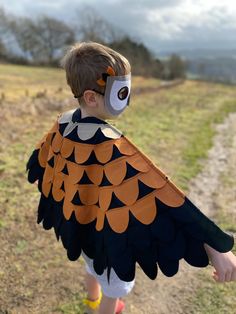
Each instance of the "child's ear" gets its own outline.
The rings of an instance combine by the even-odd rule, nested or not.
[[[96,107],[97,105],[96,93],[94,91],[90,90],[86,90],[83,95],[84,100],[87,106],[92,107]]]

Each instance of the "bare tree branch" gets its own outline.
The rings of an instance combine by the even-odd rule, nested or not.
[[[56,60],[61,57],[64,48],[68,45],[74,42],[74,32],[69,26],[62,22],[53,18],[45,16],[42,16],[35,22],[28,18],[21,18],[11,23],[11,27],[13,31],[18,44],[21,49],[24,53],[26,58],[32,61],[40,63],[48,63],[52,64]]]
[[[77,18],[75,26],[78,32],[78,36],[80,40],[87,41],[94,41],[107,44],[120,39],[125,35],[123,31],[116,28],[99,14],[96,10],[91,7],[87,5],[83,5],[83,15],[78,9],[77,14],[78,18]]]

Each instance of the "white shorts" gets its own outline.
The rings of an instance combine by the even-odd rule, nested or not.
[[[116,274],[113,268],[111,268],[110,277],[110,283],[108,283],[107,276],[107,269],[105,269],[102,275],[98,275],[95,271],[93,267],[93,260],[91,259],[82,251],[82,255],[85,261],[85,267],[87,272],[95,277],[101,286],[102,291],[105,296],[112,298],[118,298],[123,297],[130,293],[135,283],[135,278],[133,281],[127,282],[121,280]]]

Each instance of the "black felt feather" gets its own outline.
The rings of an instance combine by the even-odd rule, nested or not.
[[[159,268],[163,274],[169,277],[173,276],[178,272],[180,259],[184,259],[189,264],[196,267],[205,267],[210,263],[204,247],[204,242],[220,252],[227,252],[232,249],[234,242],[233,236],[223,231],[194,205],[186,196],[181,206],[169,206],[155,196],[156,215],[151,223],[145,224],[138,220],[134,214],[129,210],[128,228],[123,232],[119,233],[114,231],[111,227],[105,215],[104,225],[101,231],[96,230],[97,219],[83,224],[78,221],[73,210],[69,220],[65,218],[63,211],[64,200],[57,202],[53,197],[51,181],[47,183],[50,190],[47,198],[42,191],[42,185],[45,169],[39,165],[39,149],[35,149],[27,162],[28,182],[33,183],[38,179],[38,188],[41,193],[38,208],[37,223],[42,223],[44,229],[48,230],[54,228],[56,238],[61,241],[66,251],[69,260],[74,261],[80,257],[82,250],[89,258],[93,259],[93,266],[96,273],[101,276],[107,269],[107,277],[109,282],[112,267],[120,279],[126,281],[132,281],[135,277],[135,268],[137,262],[145,274],[151,279],[155,279]],[[96,145],[111,140],[103,134],[99,128],[92,138],[82,141],[78,136],[76,128],[66,137],[71,141]],[[141,201],[156,189],[151,187],[138,180],[138,192],[137,201]],[[114,191],[111,195],[111,200],[108,212],[118,208],[126,210],[128,206],[118,198]],[[124,180],[131,180],[135,176],[140,172],[127,162]],[[98,159],[93,150],[85,162],[80,165],[85,166],[95,164],[105,166]],[[109,162],[125,156],[117,146],[112,144],[113,150]],[[79,191],[75,191],[70,200],[73,207],[85,205],[81,202]],[[93,184],[85,170],[79,182],[72,182],[78,185]],[[111,188],[112,184],[106,176],[104,171],[102,181],[99,187]],[[76,164],[75,150],[73,149],[66,161]],[[52,169],[56,165],[56,156],[45,159]],[[69,174],[66,162],[62,172],[68,180]],[[68,123],[63,123],[58,126],[61,135]],[[63,181],[59,189],[66,192],[66,182]],[[80,119],[79,110],[72,117]],[[82,121],[91,122],[89,116]],[[56,173],[50,178],[53,182]],[[98,118],[96,123],[102,123]],[[98,206],[99,202],[94,205]]]

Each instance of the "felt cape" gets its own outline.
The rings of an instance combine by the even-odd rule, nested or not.
[[[130,281],[135,278],[135,267],[136,261],[148,277],[152,279],[157,278],[158,266],[165,276],[173,276],[178,272],[179,260],[183,258],[189,264],[196,267],[205,267],[210,263],[203,244],[206,243],[220,252],[228,252],[234,245],[234,237],[220,229],[215,223],[202,213],[178,187],[168,178],[164,172],[160,169],[123,134],[107,122],[94,117],[81,118],[80,108],[60,114],[53,126],[37,145],[27,163],[28,181],[33,184],[38,179],[38,188],[41,193],[38,209],[38,223],[42,222],[44,229],[54,228],[57,239],[61,239],[69,259],[73,261],[80,257],[82,249],[88,257],[92,258],[95,271],[100,275],[108,268],[108,281],[112,267],[121,280]]]

